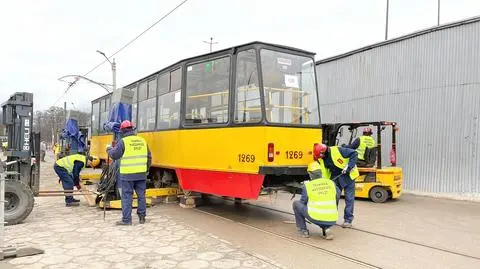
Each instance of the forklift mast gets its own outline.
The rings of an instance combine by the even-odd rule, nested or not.
[[[8,146],[6,150],[7,161],[11,161],[22,160],[11,166],[12,171],[16,171],[18,175],[11,175],[9,179],[16,179],[21,181],[31,188],[32,192],[37,195],[39,191],[40,161],[40,133],[33,133],[33,94],[25,92],[18,92],[10,96],[6,102],[2,104],[2,122],[6,127]]]

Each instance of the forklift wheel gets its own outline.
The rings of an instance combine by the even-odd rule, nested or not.
[[[32,191],[27,185],[20,181],[16,180],[7,180],[5,186],[5,221],[8,223],[5,225],[12,225],[17,224],[21,222],[28,217],[32,210],[34,205],[34,196]]]
[[[369,195],[371,200],[376,203],[384,203],[388,198],[388,192],[385,188],[377,186],[375,187],[374,187],[370,190]]]

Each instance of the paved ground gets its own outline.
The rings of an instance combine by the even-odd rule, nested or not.
[[[82,196],[82,206],[74,208],[65,208],[63,198],[57,197],[38,197],[32,213],[23,224],[6,227],[6,238],[7,242],[19,245],[26,245],[37,246],[45,250],[45,254],[8,260],[0,263],[0,268],[130,268],[269,268],[280,268],[266,258],[256,257],[241,250],[236,246],[209,233],[197,229],[177,218],[173,218],[167,215],[159,213],[160,207],[148,208],[147,224],[139,225],[136,218],[133,227],[114,227],[114,222],[120,219],[121,211],[107,211],[106,220],[103,220],[103,212],[97,208],[88,207]],[[41,189],[60,189],[52,168],[51,158],[42,168]]]
[[[9,266],[13,268],[344,268],[363,268],[355,259],[382,268],[480,268],[480,203],[458,201],[403,195],[400,200],[383,204],[375,204],[368,201],[356,200],[354,227],[362,231],[333,227],[335,238],[332,242],[320,239],[318,227],[311,227],[312,238],[304,239],[298,237],[293,224],[285,224],[285,220],[293,220],[293,216],[248,206],[235,209],[230,202],[215,198],[198,209],[183,209],[173,204],[156,206],[148,209],[147,224],[130,227],[117,227],[112,224],[120,218],[120,211],[107,211],[106,221],[103,220],[103,210],[87,207],[86,202],[79,208],[64,208],[63,198],[37,198],[34,210],[25,223],[7,228],[7,240],[12,243],[36,245],[44,249],[46,254],[0,262],[0,269]],[[262,199],[251,203],[287,211],[291,211],[290,195],[280,194],[275,201],[267,202]],[[42,189],[60,189],[49,161],[42,169]],[[343,200],[339,210],[343,212]]]

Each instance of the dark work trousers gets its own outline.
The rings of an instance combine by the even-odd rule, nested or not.
[[[122,221],[125,223],[132,223],[132,219],[131,215],[132,211],[132,198],[134,189],[137,196],[138,205],[137,210],[137,216],[146,216],[146,199],[145,195],[146,187],[146,180],[128,181],[120,180],[121,184],[121,195],[122,217]]]
[[[342,187],[342,183],[341,185],[338,179],[334,181],[337,189],[337,209],[338,207],[338,203],[341,195],[342,189],[344,192],[345,201],[344,216],[344,222],[348,223],[352,223],[354,216],[353,212],[354,212],[355,189],[355,181],[348,179],[350,180],[346,180],[347,184]]]
[[[56,173],[59,177],[62,184],[64,190],[73,190],[74,184],[73,178],[71,176],[66,169],[59,166],[55,164],[54,169]],[[65,200],[66,204],[74,202],[74,200],[73,196],[69,195],[65,196]]]
[[[298,201],[294,201],[292,205],[295,217],[296,225],[297,229],[303,231],[307,230],[306,221],[306,219],[310,221],[313,224],[315,224],[319,226],[324,230],[328,229],[329,228],[335,224],[335,222],[330,223],[328,222],[324,222],[313,220],[308,214],[307,205],[304,204],[297,200]]]

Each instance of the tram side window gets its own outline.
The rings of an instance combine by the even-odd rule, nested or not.
[[[133,92],[132,109],[132,119],[131,121],[135,126],[137,122],[137,104],[138,100],[137,96],[138,90],[137,92],[137,87],[133,87],[135,88],[131,88],[132,92]]]
[[[156,104],[156,99],[155,97],[139,102],[138,107],[138,122],[137,127],[139,131],[153,130],[155,127]]]
[[[99,133],[106,133],[106,132],[103,128],[104,123],[108,121],[109,112],[110,104],[110,96],[107,96],[100,101],[101,104],[100,109],[100,120]]]
[[[208,61],[188,66],[187,69],[185,125],[216,124],[228,122],[229,88],[230,56]]]
[[[137,126],[139,131],[144,131],[151,130],[155,129],[156,104],[156,79],[151,81],[141,83],[139,87],[139,93],[138,114],[138,122]]]
[[[236,67],[236,99],[234,117],[235,122],[240,123],[253,123],[261,121],[262,117],[259,82],[258,77],[257,58],[255,50],[252,49],[238,53]]]
[[[177,128],[179,125],[179,119],[181,95],[181,90],[176,90],[178,91],[171,92],[163,95],[159,97],[158,102],[158,112],[157,129],[166,129]]]
[[[159,77],[159,91],[158,106],[157,129],[170,129],[179,127],[180,110],[181,98],[181,70],[177,68],[177,70],[164,74]]]
[[[278,52],[270,50],[262,49],[260,54],[264,88],[266,117],[269,122],[285,124],[319,124],[319,114],[316,88],[315,83],[314,64],[313,59],[308,57]]]
[[[97,102],[93,104],[92,103],[92,108],[91,125],[91,129],[92,135],[98,135],[99,133],[99,128],[100,110],[100,104],[101,103]]]

